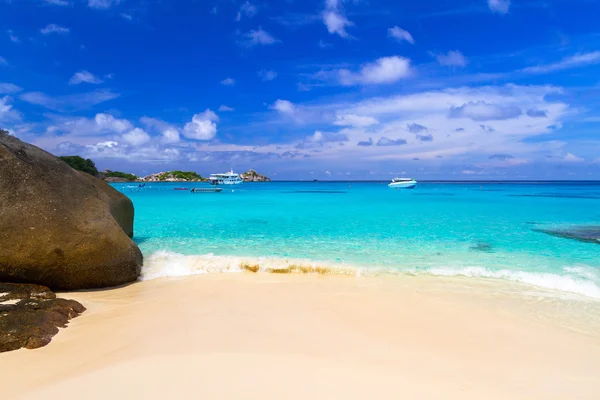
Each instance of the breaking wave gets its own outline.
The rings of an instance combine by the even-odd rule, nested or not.
[[[290,274],[294,273],[302,274],[362,276],[389,274],[427,275],[447,277],[466,277],[507,280],[546,289],[577,294],[600,300],[600,275],[595,269],[588,267],[564,267],[564,275],[549,273],[539,273],[516,270],[501,269],[495,270],[477,266],[465,267],[436,267],[419,269],[409,268],[390,268],[364,267],[348,264],[322,262],[305,259],[291,259],[267,257],[218,256],[213,254],[197,255],[186,255],[165,251],[158,251],[145,258],[140,280],[149,280],[170,277],[181,277],[201,274],[246,272],[255,273]]]

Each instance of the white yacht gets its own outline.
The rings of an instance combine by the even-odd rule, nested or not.
[[[242,184],[243,180],[241,179],[239,174],[235,173],[231,169],[231,171],[227,173],[215,174],[211,174],[208,179],[211,185],[231,185]]]
[[[395,189],[412,189],[416,186],[417,182],[415,179],[409,178],[398,178],[398,177],[393,179],[391,183],[387,186]]]

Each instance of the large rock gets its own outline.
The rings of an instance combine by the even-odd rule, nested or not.
[[[85,311],[85,307],[73,300],[58,299],[47,287],[29,284],[12,284],[0,283],[0,352],[16,350],[22,348],[34,349],[44,346],[49,343],[54,335],[62,328],[66,327],[68,321]]]
[[[133,233],[133,206],[130,200],[104,182],[89,175],[74,170],[65,163],[47,152],[0,132],[0,280],[41,284],[56,289],[78,289],[114,286],[133,281],[139,276],[143,255],[130,237]]]

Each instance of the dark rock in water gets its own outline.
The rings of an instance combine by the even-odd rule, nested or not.
[[[492,244],[491,246],[489,243],[481,242],[479,243],[477,243],[469,248],[469,250],[473,251],[486,252],[488,253],[493,252]]]
[[[104,182],[87,174],[76,171],[54,156],[34,146],[24,143],[0,130],[0,280],[14,282],[33,283],[66,290],[115,286],[136,280],[139,275],[142,263],[142,253],[130,237],[133,233],[133,205],[129,199]]]
[[[569,239],[576,240],[583,242],[600,244],[600,226],[577,226],[571,228],[549,229],[533,229],[533,231],[543,233],[557,237]]]
[[[22,348],[33,349],[47,345],[60,328],[66,327],[68,321],[85,311],[85,307],[73,300],[58,299],[47,287],[29,284],[16,284],[0,283],[0,352],[16,350]]]

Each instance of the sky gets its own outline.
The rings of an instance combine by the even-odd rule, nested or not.
[[[121,170],[141,175],[177,169],[195,171],[203,175],[230,170],[241,172],[252,168],[275,179],[387,180],[399,175],[424,180],[520,180],[551,179],[600,180],[600,3],[595,0],[291,0],[0,0],[0,126],[19,138],[57,155],[78,155],[94,160],[99,169]]]

